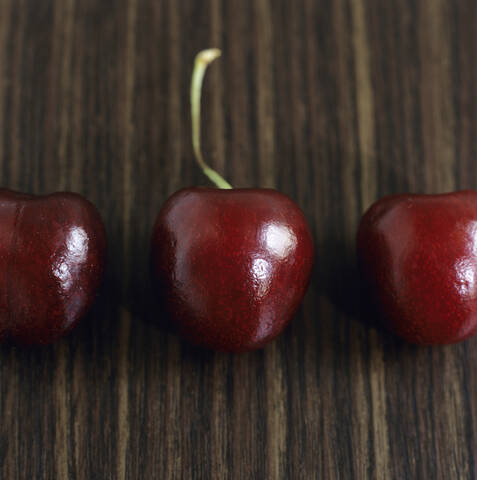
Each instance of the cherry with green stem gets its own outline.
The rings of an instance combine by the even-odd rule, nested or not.
[[[202,84],[207,66],[220,55],[219,49],[208,49],[199,53],[195,60],[190,91],[193,147],[196,160],[204,173],[218,188],[185,188],[172,195],[165,203],[158,214],[151,238],[151,267],[158,295],[169,316],[170,322],[181,336],[195,344],[217,350],[240,352],[261,348],[283,331],[297,310],[309,283],[314,257],[313,239],[304,215],[292,200],[274,189],[234,188],[204,162],[200,146],[200,105]]]

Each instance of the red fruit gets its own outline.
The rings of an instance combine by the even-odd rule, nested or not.
[[[204,162],[200,149],[200,95],[203,77],[208,64],[220,55],[219,49],[201,51],[197,56],[191,84],[191,109],[193,145],[197,161],[203,171],[219,188],[190,188],[179,191],[169,198],[159,213],[153,232],[151,246],[151,267],[157,281],[158,290],[169,312],[172,323],[183,337],[196,344],[219,350],[238,352],[259,348],[282,332],[293,316],[303,297],[309,281],[313,263],[314,250],[312,236],[302,212],[292,200],[277,191],[268,189],[234,189]]]
[[[477,333],[477,192],[462,191],[453,193],[437,195],[397,195],[384,198],[375,203],[362,218],[357,239],[358,254],[361,268],[370,285],[373,294],[383,314],[383,320],[386,327],[409,342],[420,344],[447,344],[461,341]]]
[[[170,197],[159,213],[152,237],[152,268],[158,280],[158,287],[167,304],[172,320],[182,336],[193,343],[215,349],[236,352],[259,348],[282,332],[295,313],[307,288],[313,263],[313,240],[303,214],[293,201],[275,190],[259,189],[224,190],[213,188],[187,188]]]
[[[60,193],[39,197],[1,189],[0,194],[0,338],[23,344],[44,344],[52,342],[69,331],[86,312],[91,305],[98,289],[103,270],[106,247],[106,236],[104,226],[94,206],[80,195],[69,193]]]

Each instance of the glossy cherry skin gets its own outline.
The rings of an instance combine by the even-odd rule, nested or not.
[[[152,271],[156,278],[158,291],[170,314],[170,319],[181,335],[192,343],[217,350],[239,352],[260,348],[283,331],[295,313],[304,295],[309,282],[314,256],[312,235],[302,212],[292,200],[275,190],[261,189],[240,189],[224,190],[213,188],[189,188],[177,192],[168,199],[158,215],[153,232],[151,254]]]
[[[412,343],[429,345],[454,343],[465,339],[477,333],[477,192],[463,191],[437,195],[397,195],[384,198],[375,203],[362,218],[357,237],[357,247],[361,269],[382,312],[384,325],[391,331]]]
[[[104,266],[106,251],[106,235],[103,223],[95,207],[80,195],[69,193],[57,193],[45,196],[33,196],[0,189],[0,338],[27,345],[51,343],[71,329],[91,306],[98,289]]]

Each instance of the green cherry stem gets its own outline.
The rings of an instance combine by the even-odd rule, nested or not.
[[[190,92],[192,130],[192,140],[195,157],[204,174],[219,188],[224,189],[231,189],[232,187],[225,179],[207,165],[204,160],[201,151],[201,95],[204,75],[209,64],[221,55],[221,50],[214,48],[201,51],[196,55],[192,76]]]

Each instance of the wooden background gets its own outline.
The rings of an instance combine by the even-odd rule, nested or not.
[[[477,3],[473,0],[0,0],[0,173],[3,186],[39,194],[66,189],[82,193],[97,205],[107,225],[110,244],[107,275],[93,311],[73,333],[52,347],[29,350],[0,346],[0,479],[277,479],[477,479],[477,339],[444,348],[415,348],[371,326],[374,318],[360,298],[355,266],[354,237],[361,212],[383,194],[406,191],[441,192],[459,188],[477,188]],[[207,182],[193,162],[189,129],[188,90],[193,57],[199,49],[219,45],[225,53],[206,76],[204,149],[211,163],[236,186],[273,186],[293,197],[305,210],[316,238],[317,259],[312,284],[300,312],[286,333],[263,351],[236,356],[197,350],[158,327],[147,271],[148,241],[154,218],[166,197],[180,187]]]

